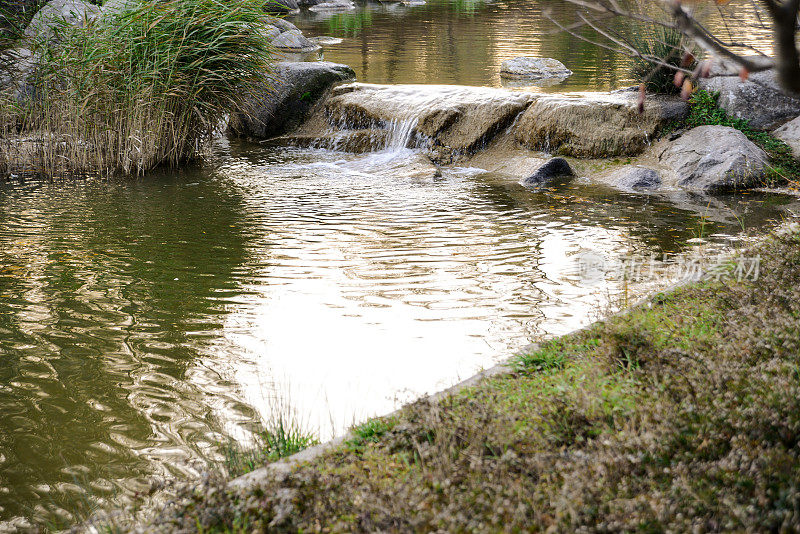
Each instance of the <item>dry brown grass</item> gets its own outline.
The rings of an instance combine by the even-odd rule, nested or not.
[[[202,484],[185,487],[173,506],[143,530],[170,532],[274,531],[279,532],[522,532],[795,532],[800,530],[800,231],[768,239],[756,252],[762,255],[761,276],[757,283],[704,283],[654,298],[653,303],[574,335],[552,341],[535,352],[519,358],[516,373],[490,379],[437,403],[417,401],[392,419],[371,421],[356,428],[352,440],[311,463],[264,481],[263,486],[243,492],[229,491],[223,479],[210,478]]]

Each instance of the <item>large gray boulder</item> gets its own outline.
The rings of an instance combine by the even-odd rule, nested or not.
[[[743,81],[737,76],[716,76],[699,81],[699,87],[710,92],[720,92],[718,104],[732,116],[736,118],[748,120],[752,128],[763,130],[771,130],[800,115],[800,98],[785,93],[780,87],[777,81],[775,72],[770,70],[751,74],[747,81]]]
[[[773,135],[784,142],[790,147],[795,158],[800,160],[800,117],[797,117],[774,131],[773,130]]]
[[[24,32],[24,39],[30,43],[48,43],[60,40],[72,27],[83,27],[96,18],[101,12],[101,8],[82,0],[52,0],[42,7],[34,16]]]
[[[100,8],[83,0],[52,0],[39,9],[23,32],[20,48],[4,52],[4,60],[9,67],[0,78],[0,88],[11,88],[17,100],[21,102],[33,98],[36,93],[36,82],[39,60],[45,49],[55,45],[67,37],[71,30],[88,25],[101,14]]]
[[[517,121],[514,134],[517,141],[528,148],[581,158],[603,158],[624,155],[637,155],[643,151],[666,124],[685,116],[688,111],[687,104],[678,98],[655,96],[647,96],[643,113],[638,110],[638,94],[629,92],[614,93],[575,93],[543,95],[534,102]]]
[[[739,130],[722,126],[702,126],[690,130],[677,139],[666,144],[658,155],[660,163],[674,172],[667,185],[677,186],[688,190],[712,193],[744,189],[760,185],[763,181],[767,160],[766,153],[749,140]]]
[[[353,80],[356,74],[349,66],[327,62],[280,62],[275,65],[273,73],[266,78],[260,94],[251,96],[247,111],[236,115],[231,122],[231,129],[240,135],[261,138],[269,138],[283,134],[298,126],[306,117],[313,106],[330,87],[339,82]]]

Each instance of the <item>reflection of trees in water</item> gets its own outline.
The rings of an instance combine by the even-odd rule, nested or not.
[[[111,495],[118,480],[133,478],[149,472],[148,457],[160,454],[157,449],[187,446],[192,434],[207,432],[206,410],[185,380],[186,370],[201,351],[206,333],[219,325],[225,310],[221,299],[236,292],[235,271],[246,255],[236,198],[213,180],[191,188],[184,182],[155,177],[133,183],[95,185],[90,182],[41,185],[38,191],[9,189],[0,193],[0,249],[4,271],[0,275],[0,437],[0,484],[9,490],[0,519],[31,515],[33,503],[71,509],[88,498],[81,491]]]
[[[325,50],[326,59],[349,64],[356,69],[360,81],[378,83],[450,83],[470,85],[499,85],[499,65],[503,60],[522,55],[557,58],[576,73],[563,83],[548,90],[607,90],[634,83],[631,74],[631,59],[588,43],[561,31],[542,13],[542,8],[549,9],[552,16],[562,24],[569,25],[576,22],[575,7],[566,2],[551,0],[501,0],[493,2],[430,0],[424,6],[405,6],[398,4],[377,5],[372,3],[362,5],[354,12],[334,15],[326,18],[304,12],[294,21],[310,35],[331,34],[345,38],[345,42]],[[613,30],[621,32],[626,29],[627,20],[613,20],[608,22]],[[746,41],[761,45],[761,36],[746,34]],[[582,32],[592,40],[600,37],[590,28],[582,28]]]

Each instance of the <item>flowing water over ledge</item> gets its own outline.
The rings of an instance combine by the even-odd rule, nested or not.
[[[393,410],[398,401],[441,389],[504,357],[533,339],[564,333],[589,321],[593,311],[622,291],[640,294],[651,286],[612,279],[596,287],[580,283],[574,254],[589,248],[613,257],[685,252],[703,241],[722,248],[736,242],[743,228],[751,231],[800,209],[794,198],[753,194],[723,198],[712,207],[702,202],[690,210],[650,197],[612,191],[582,182],[534,193],[505,178],[471,169],[446,170],[439,178],[410,177],[404,170],[410,154],[404,150],[358,155],[324,151],[272,148],[220,142],[211,161],[203,166],[134,180],[7,183],[0,191],[0,532],[25,524],[24,518],[52,521],[80,508],[89,499],[108,499],[148,487],[150,477],[193,473],[188,460],[219,458],[219,445],[229,439],[245,439],[254,422],[285,401],[323,438],[360,418]]]

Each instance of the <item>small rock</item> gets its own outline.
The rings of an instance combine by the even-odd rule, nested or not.
[[[330,45],[334,45],[342,43],[343,39],[335,37],[327,36],[318,36],[309,38],[310,41],[319,45],[325,46]]]
[[[310,11],[339,11],[355,9],[355,6],[353,2],[349,0],[330,0],[314,5],[309,8]]]
[[[295,52],[312,52],[320,49],[320,46],[312,42],[303,35],[300,30],[290,30],[282,33],[272,41],[273,46],[280,50]]]
[[[638,166],[627,167],[612,176],[610,183],[616,187],[626,190],[646,190],[655,189],[660,186],[662,181],[659,173],[655,170],[647,167]]]
[[[672,169],[674,173],[672,184],[688,190],[710,193],[741,189],[761,185],[763,179],[767,157],[766,153],[746,138],[744,134],[733,128],[721,126],[702,126],[690,130],[674,141],[668,143],[658,156],[661,163]]]
[[[501,77],[514,79],[527,78],[560,78],[565,79],[573,73],[557,60],[550,58],[522,57],[518,57],[510,60],[503,61],[501,66],[500,73]]]
[[[520,183],[525,186],[532,187],[545,185],[549,184],[557,178],[567,176],[574,176],[574,173],[568,163],[564,158],[557,157],[551,159],[540,167],[530,176],[524,179]]]

